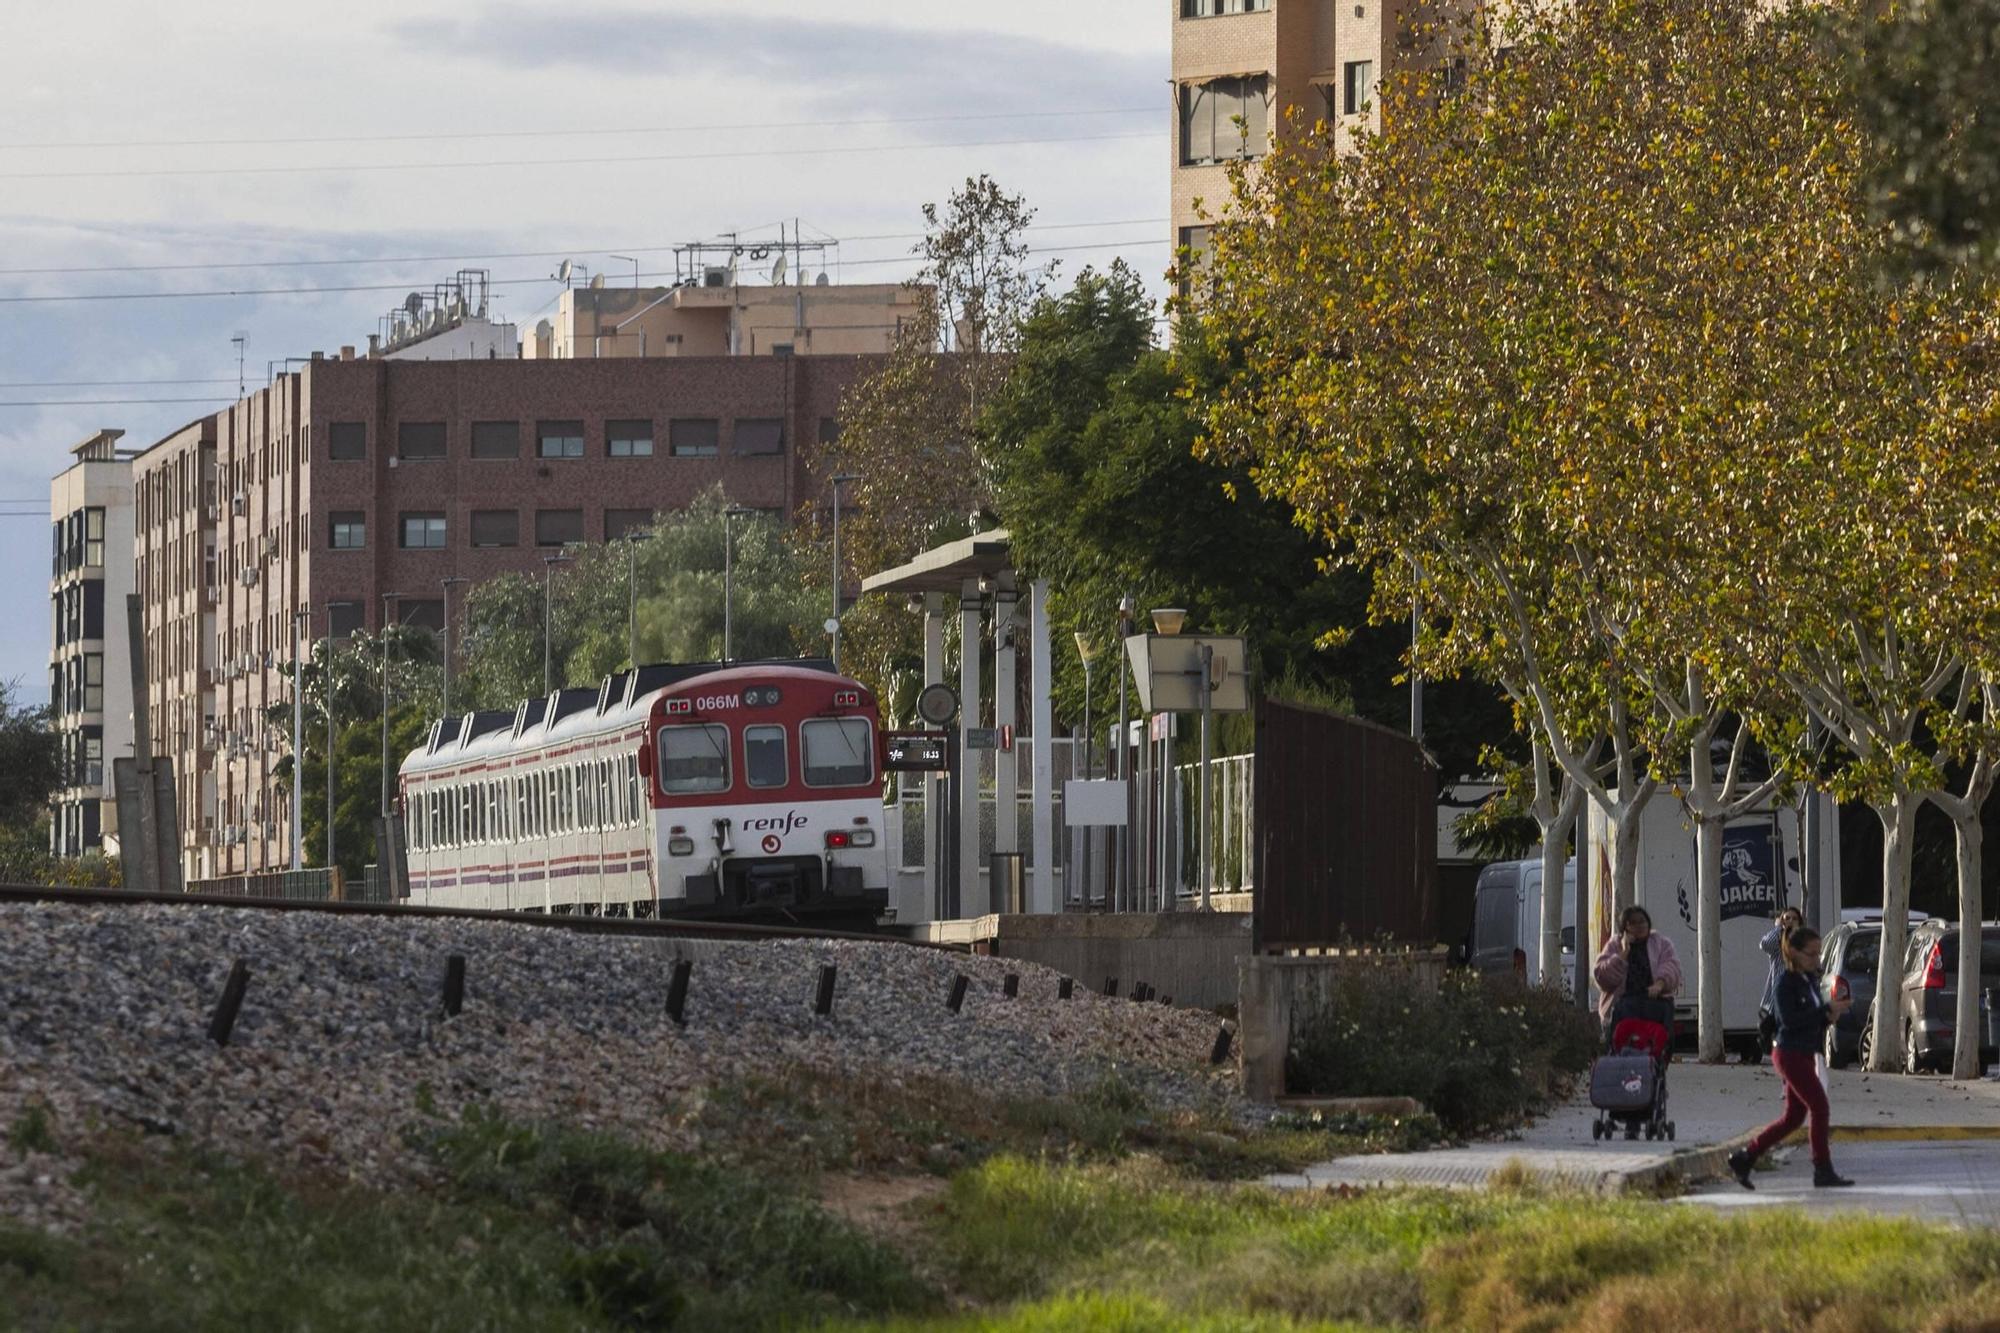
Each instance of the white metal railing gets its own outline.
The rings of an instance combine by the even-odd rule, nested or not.
[[[1242,755],[1210,760],[1210,815],[1207,830],[1199,828],[1199,762],[1175,766],[1181,817],[1179,828],[1183,894],[1199,895],[1198,867],[1207,864],[1210,894],[1250,892],[1254,884],[1254,798],[1253,755]],[[1207,854],[1205,863],[1202,854],[1204,840]]]

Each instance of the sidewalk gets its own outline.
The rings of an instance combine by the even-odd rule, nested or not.
[[[1781,1110],[1781,1084],[1767,1064],[1710,1066],[1677,1059],[1669,1074],[1668,1115],[1678,1131],[1674,1143],[1592,1139],[1591,1124],[1596,1115],[1584,1093],[1510,1138],[1427,1152],[1339,1157],[1297,1173],[1266,1177],[1266,1183],[1283,1188],[1371,1187],[1388,1185],[1483,1188],[1497,1171],[1525,1170],[1544,1182],[1611,1194],[1647,1188],[1671,1178],[1693,1185],[1723,1177],[1726,1154]],[[1829,1095],[1836,1138],[1950,1139],[1956,1134],[2000,1134],[2000,1082],[1954,1083],[1939,1078],[1833,1071]]]

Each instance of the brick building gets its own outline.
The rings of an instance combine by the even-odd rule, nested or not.
[[[1220,215],[1230,200],[1226,166],[1231,160],[1264,156],[1271,136],[1288,133],[1287,111],[1296,107],[1303,128],[1322,120],[1344,131],[1374,126],[1373,92],[1382,73],[1408,53],[1400,34],[1412,0],[1171,0],[1173,19],[1171,75],[1175,89],[1177,122],[1172,142],[1170,215],[1175,245],[1201,252],[1209,232],[1201,214]]]
[[[289,749],[288,727],[267,721],[273,707],[288,704],[295,643],[379,627],[390,604],[400,620],[441,626],[445,580],[540,570],[544,553],[565,543],[607,541],[719,483],[733,502],[778,515],[791,512],[815,493],[796,443],[832,430],[840,394],[871,362],[856,356],[725,356],[556,360],[313,359],[230,407],[162,440],[137,458],[137,571],[145,596],[156,730],[178,758],[189,878],[284,867],[290,861],[289,805],[272,776]]]

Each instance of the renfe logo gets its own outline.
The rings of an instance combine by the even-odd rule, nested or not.
[[[768,854],[775,854],[782,848],[782,839],[777,834],[767,834],[761,841],[762,850]]]
[[[793,810],[788,810],[785,815],[741,820],[741,827],[747,832],[764,832],[768,831],[783,834],[805,827],[807,819]]]

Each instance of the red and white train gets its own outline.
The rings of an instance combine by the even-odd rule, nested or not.
[[[399,778],[411,901],[435,906],[595,915],[874,919],[886,908],[888,887],[879,709],[869,690],[822,662],[802,661],[643,667],[606,678],[598,690],[564,689],[506,712],[479,712],[434,723],[427,743],[404,759]]]

